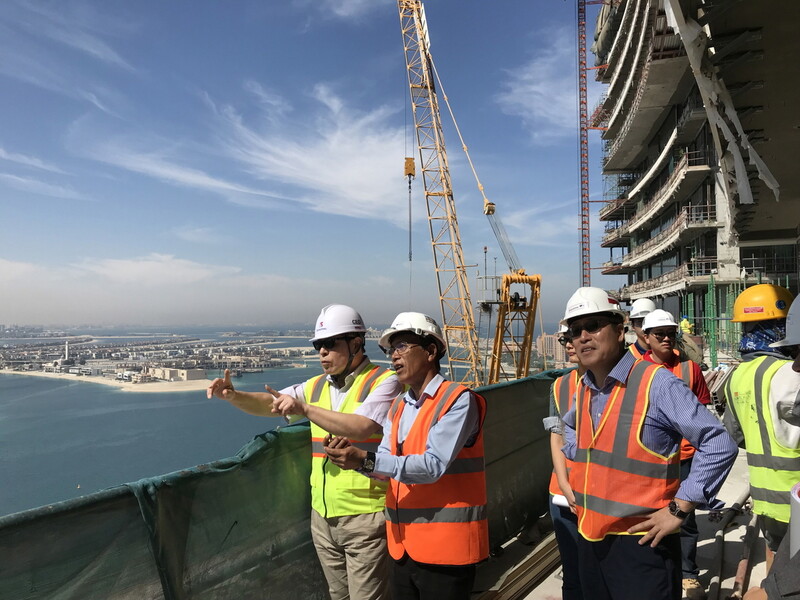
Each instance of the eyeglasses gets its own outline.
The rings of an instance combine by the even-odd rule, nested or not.
[[[659,342],[663,341],[667,337],[674,341],[677,335],[677,329],[670,329],[668,330],[661,330],[657,331],[653,330],[649,331],[648,334],[654,336]]]
[[[567,337],[563,335],[557,338],[558,343],[563,346],[566,346],[571,340]]]
[[[590,334],[595,333],[612,322],[608,318],[596,317],[574,323],[568,326],[568,330],[565,335],[570,340],[580,337],[581,333],[585,331]]]
[[[312,342],[315,351],[319,352],[323,348],[330,350],[337,344],[339,340],[346,340],[351,338],[344,336],[337,336],[339,337],[325,338],[327,339],[316,340]]]
[[[420,344],[416,344],[404,342],[399,342],[387,348],[380,347],[381,349],[389,359],[396,352],[400,355],[404,355],[412,348],[421,346]]]

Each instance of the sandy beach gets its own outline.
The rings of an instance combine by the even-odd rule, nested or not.
[[[158,381],[143,383],[133,383],[97,376],[82,376],[58,373],[47,373],[39,371],[22,371],[0,370],[0,375],[16,375],[85,382],[115,387],[124,391],[146,392],[161,393],[205,390],[211,381],[205,379],[199,380],[168,382],[164,381]]]

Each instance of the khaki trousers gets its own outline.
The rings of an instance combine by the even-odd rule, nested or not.
[[[389,600],[388,585],[388,572],[389,558],[386,542],[386,526],[383,512],[328,518],[324,518],[312,508],[311,515],[311,533],[320,563],[328,584],[331,600]]]

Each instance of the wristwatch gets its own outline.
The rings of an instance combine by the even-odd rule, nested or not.
[[[668,509],[671,514],[679,518],[682,520],[687,518],[691,512],[688,512],[681,510],[674,499],[669,502]]]
[[[357,469],[358,472],[366,474],[374,472],[375,466],[375,453],[368,451],[362,463],[361,467]]]

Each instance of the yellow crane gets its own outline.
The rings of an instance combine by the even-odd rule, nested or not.
[[[495,215],[495,205],[487,199],[462,137],[461,141],[484,201],[484,209],[512,273],[503,275],[497,291],[497,299],[481,303],[485,308],[498,304],[498,312],[488,377],[484,373],[457,219],[437,94],[437,80],[431,54],[426,20],[421,0],[398,0],[398,5],[409,86],[426,201],[442,315],[444,333],[448,343],[451,376],[462,383],[472,386],[527,376],[529,370],[535,313],[540,293],[540,275],[528,275],[520,268],[514,251],[501,223]],[[529,288],[527,295],[512,290],[518,283]],[[453,116],[453,121],[461,139],[461,134]],[[406,173],[411,173],[407,160]]]

